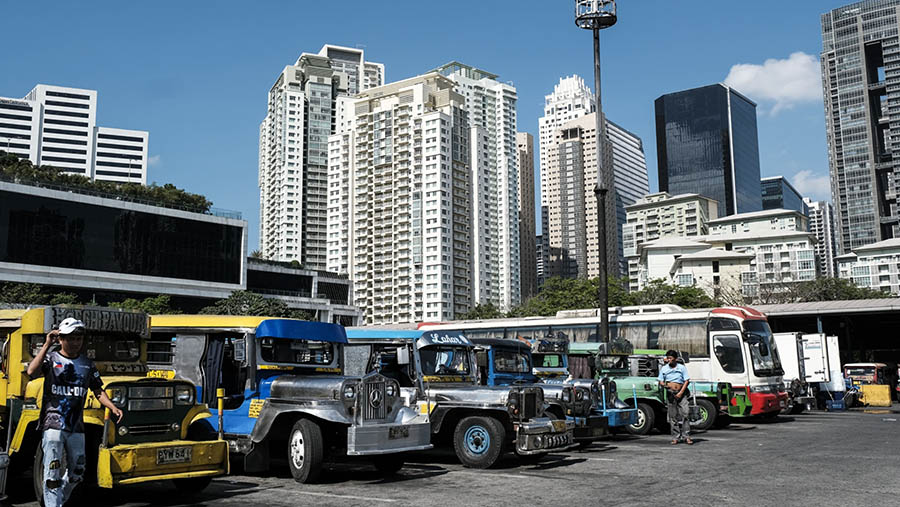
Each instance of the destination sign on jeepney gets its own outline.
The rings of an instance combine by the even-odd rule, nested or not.
[[[416,342],[417,349],[429,346],[447,345],[454,346],[475,347],[472,342],[460,332],[448,332],[433,331],[429,332],[425,332]]]
[[[53,306],[45,308],[44,331],[48,332],[66,318],[72,317],[83,322],[87,330],[94,331],[106,331],[138,334],[144,337],[149,336],[149,317],[146,313],[114,309],[91,307],[61,307]]]

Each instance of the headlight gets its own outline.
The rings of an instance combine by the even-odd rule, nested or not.
[[[108,389],[108,395],[113,404],[120,408],[124,407],[126,402],[125,395],[125,389],[122,387],[113,387]]]
[[[179,423],[177,422],[175,422],[171,424],[171,427],[172,431],[179,431],[181,427]]]
[[[617,386],[615,381],[610,381],[609,384],[609,392],[614,395],[617,391]]]
[[[127,434],[128,432],[128,428],[124,426],[122,426],[118,428],[118,434],[121,436],[123,436]]]
[[[564,389],[561,394],[561,398],[564,403],[570,403],[571,401],[571,393],[568,389]]]
[[[392,384],[387,384],[386,387],[386,395],[392,397],[394,397],[396,394],[395,386]]]
[[[518,415],[519,412],[518,407],[517,397],[512,393],[508,399],[507,405],[508,411],[512,415]]]
[[[600,393],[600,387],[598,382],[593,382],[591,386],[591,390],[593,394],[593,395],[598,396]]]
[[[194,400],[194,391],[193,387],[189,386],[178,386],[175,391],[175,398],[176,404],[181,405],[189,405],[193,404]]]
[[[583,401],[584,397],[584,391],[580,389],[576,390],[576,400],[579,401]]]
[[[768,385],[765,385],[761,386],[751,386],[749,390],[753,393],[771,393],[772,391],[772,387]]]
[[[350,385],[346,385],[344,389],[344,393],[343,394],[345,399],[353,399],[355,395],[355,390],[354,386]]]

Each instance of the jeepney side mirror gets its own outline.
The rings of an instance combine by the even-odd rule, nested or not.
[[[398,365],[410,365],[410,358],[409,349],[406,347],[399,347],[396,352],[397,362]]]
[[[234,339],[234,360],[242,366],[246,366],[246,342],[244,338]]]

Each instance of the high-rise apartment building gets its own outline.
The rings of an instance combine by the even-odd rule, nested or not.
[[[596,119],[593,113],[567,122],[558,129],[551,142],[546,169],[546,176],[542,175],[542,181],[546,181],[546,196],[542,196],[547,208],[547,218],[542,232],[547,238],[547,262],[544,266],[544,277],[558,276],[571,278],[599,276],[599,243],[597,201],[594,190],[598,176]],[[613,179],[613,148],[608,136],[602,136],[605,185],[609,190],[606,201],[606,244],[608,264],[608,273],[618,277],[619,267],[617,262],[618,238]]]
[[[642,244],[659,239],[703,236],[709,233],[707,223],[718,216],[716,201],[697,194],[685,194],[674,196],[663,192],[647,195],[635,203],[626,207],[627,213],[626,223],[622,228],[623,250],[628,266],[629,290],[639,290],[639,248]]]
[[[659,191],[673,194],[696,193],[717,200],[719,217],[762,210],[756,112],[756,104],[723,83],[667,94],[656,99],[655,105]]]
[[[102,127],[96,125],[97,107],[97,91],[39,84],[22,99],[0,97],[0,149],[16,155],[37,165],[52,165],[66,172],[85,176],[95,180],[146,184],[148,161],[148,132]]]
[[[894,85],[900,78],[900,54],[897,50],[898,14],[899,0],[868,0],[837,8],[821,15],[823,45],[821,62],[832,195],[839,234],[838,245],[842,252],[856,251],[858,247],[900,236],[900,211],[897,200],[900,190],[900,117],[895,109],[900,102],[900,88]]]
[[[382,84],[384,76],[384,65],[365,61],[363,50],[326,45],[316,54],[302,53],[295,64],[284,68],[269,91],[267,113],[260,126],[259,149],[260,226],[260,249],[264,258],[282,261],[298,261],[307,269],[325,270],[326,266],[328,187],[328,137],[337,131],[346,114],[341,108],[347,104],[345,97]]]
[[[787,179],[782,176],[775,176],[773,177],[766,177],[761,179],[761,187],[762,205],[764,210],[775,209],[789,209],[797,211],[809,217],[809,211],[808,207],[800,193],[793,187]]]
[[[816,237],[815,252],[820,275],[831,277],[836,276],[836,267],[835,260],[837,253],[836,233],[833,204],[826,201],[813,201],[804,197],[804,201],[809,211],[809,229]]]
[[[353,301],[364,310],[364,321],[367,325],[402,323],[426,320],[450,320],[471,309],[472,293],[471,264],[475,255],[470,219],[477,216],[470,193],[475,175],[470,169],[470,144],[471,134],[465,97],[456,91],[458,84],[435,72],[363,91],[349,105],[350,127],[329,137],[328,187],[347,198],[329,199],[327,266],[349,275],[353,283]]]
[[[516,113],[517,91],[512,85],[498,81],[497,75],[457,62],[451,62],[434,70],[457,84],[453,90],[465,99],[464,107],[468,114],[470,157],[469,166],[473,176],[471,193],[472,215],[470,221],[474,244],[473,250],[472,280],[473,284],[472,305],[490,303],[506,311],[521,301],[520,194],[519,160],[516,139]]]
[[[534,152],[533,148],[534,140],[530,133],[518,132],[516,136],[519,172],[519,200],[520,268],[521,296],[522,301],[536,294],[538,286],[537,253],[536,245],[534,240],[536,228],[535,219],[534,180]]]
[[[838,266],[838,273],[840,278],[849,280],[856,286],[877,290],[895,295],[900,295],[900,265],[896,262],[900,254],[900,238],[893,238],[860,247],[853,251],[842,255],[835,258]]]

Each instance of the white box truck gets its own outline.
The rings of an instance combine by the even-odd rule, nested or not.
[[[786,412],[799,413],[804,407],[811,408],[816,402],[816,394],[821,392],[826,399],[842,399],[845,388],[840,359],[838,340],[836,336],[828,336],[822,333],[806,334],[795,332],[791,333],[778,333],[774,335],[784,371],[784,382],[791,398]]]

